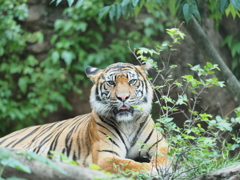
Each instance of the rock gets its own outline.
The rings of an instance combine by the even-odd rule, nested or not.
[[[236,164],[238,165],[235,165],[228,167],[217,170],[209,173],[210,174],[205,174],[201,176],[194,179],[192,180],[240,180],[240,164]]]

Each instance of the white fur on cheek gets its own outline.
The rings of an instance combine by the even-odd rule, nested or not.
[[[106,113],[105,110],[105,109],[109,109],[102,103],[101,102],[101,101],[96,100],[96,96],[95,91],[96,93],[96,87],[97,89],[96,85],[94,85],[91,90],[90,101],[90,102],[92,109],[93,109],[98,113],[96,114],[103,115]]]

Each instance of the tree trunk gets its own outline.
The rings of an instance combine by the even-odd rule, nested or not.
[[[185,27],[197,45],[203,55],[207,61],[212,62],[210,63],[218,64],[221,71],[218,71],[214,74],[219,78],[217,79],[221,80],[225,81],[226,86],[229,91],[237,104],[240,105],[240,84],[229,68],[226,65],[210,41],[197,21],[194,17],[192,17],[188,24],[185,25]]]
[[[207,174],[202,175],[199,177],[192,179],[195,180],[239,180],[240,178],[240,165],[238,164],[239,165],[235,165],[228,167],[224,168],[211,172]]]
[[[0,177],[7,178],[15,176],[15,177],[28,179],[29,180],[67,180],[90,180],[98,178],[101,178],[110,179],[110,176],[103,173],[99,171],[92,170],[88,168],[78,167],[80,166],[71,165],[60,162],[53,162],[56,166],[62,169],[67,174],[64,174],[58,171],[47,165],[36,160],[32,160],[26,159],[28,158],[23,155],[19,155],[15,154],[14,153],[13,158],[18,159],[18,161],[22,164],[27,166],[31,169],[31,173],[27,173],[10,167],[5,167],[1,177],[0,173]],[[6,151],[12,151],[7,149],[6,149]]]

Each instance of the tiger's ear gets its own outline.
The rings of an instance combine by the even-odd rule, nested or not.
[[[93,83],[95,83],[98,79],[98,77],[102,74],[103,70],[101,69],[96,68],[94,67],[88,66],[86,69],[86,75],[90,78]]]
[[[143,70],[147,72],[148,72],[148,69],[149,71],[152,67],[153,69],[153,65],[149,62],[147,61],[139,67],[143,68],[141,69]]]
[[[143,72],[143,74],[146,78],[148,74],[148,70],[150,70],[153,66],[151,63],[147,62],[145,63],[140,66],[135,66],[136,68],[142,72]]]

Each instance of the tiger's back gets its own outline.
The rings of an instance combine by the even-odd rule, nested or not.
[[[78,116],[74,118],[56,122],[37,126],[33,126],[16,131],[0,139],[0,146],[2,146],[14,149],[21,150],[32,151],[38,154],[49,155],[50,151],[54,151],[59,152],[64,154],[71,159],[75,160],[80,164],[86,165],[90,163],[91,160],[90,147],[91,146],[87,130],[88,125],[91,120],[91,114],[86,114],[84,115]]]

